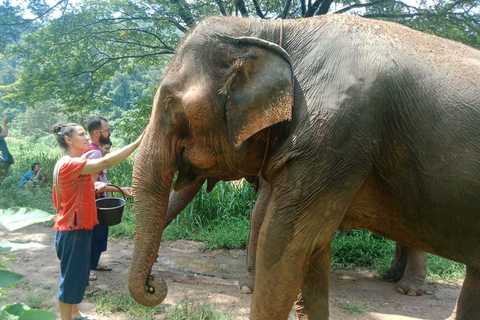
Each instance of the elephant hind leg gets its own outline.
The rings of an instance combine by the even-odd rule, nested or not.
[[[396,266],[400,266],[404,263],[403,273],[397,283],[396,288],[397,292],[411,296],[422,295],[426,293],[426,274],[428,254],[425,252],[409,247],[407,247],[397,243],[396,254],[397,259],[397,252],[399,255],[399,259],[395,261],[395,264],[389,270],[391,276],[394,272],[390,270]],[[401,268],[397,268],[396,271],[401,270]]]
[[[315,251],[310,259],[310,263],[305,275],[304,281],[298,299],[295,304],[295,308],[297,312],[297,317],[299,320],[316,319],[328,319],[329,313],[329,302],[328,297],[330,272],[331,252],[331,247],[329,243],[321,250]]]
[[[388,281],[398,282],[404,275],[407,262],[407,255],[408,251],[406,247],[398,243],[396,243],[395,255],[394,262],[386,272],[385,276]]]
[[[480,268],[477,267],[467,266],[467,271],[466,278],[464,282],[457,302],[456,311],[456,320],[480,320]]]

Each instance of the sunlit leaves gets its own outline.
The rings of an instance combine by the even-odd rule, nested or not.
[[[12,231],[36,223],[48,221],[54,217],[49,213],[38,209],[28,208],[10,208],[8,209],[0,209],[0,224],[4,226],[7,230]]]
[[[5,320],[9,319],[22,320],[54,320],[58,317],[54,313],[42,310],[33,310],[26,305],[19,303],[7,306],[0,310],[0,319]]]

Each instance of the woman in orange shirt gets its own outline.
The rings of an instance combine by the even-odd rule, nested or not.
[[[143,134],[133,143],[104,157],[97,159],[80,158],[82,152],[89,148],[89,140],[83,127],[74,123],[63,125],[59,124],[52,127],[51,131],[56,135],[59,146],[65,150],[64,156],[56,163],[54,171],[53,200],[57,213],[54,226],[56,230],[56,245],[57,255],[60,260],[61,276],[58,296],[61,320],[72,320],[89,319],[78,311],[77,305],[82,301],[87,283],[90,263],[90,254],[93,228],[97,223],[97,213],[95,203],[95,185],[92,179],[91,174],[116,165],[128,157],[139,145],[143,137]]]

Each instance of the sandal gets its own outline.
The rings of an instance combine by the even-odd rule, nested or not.
[[[104,292],[105,292],[105,291],[101,289],[96,287],[92,287],[90,292],[87,293],[87,289],[84,295],[86,297],[93,297],[98,295]]]
[[[96,274],[94,272],[90,272],[89,277],[89,281],[96,281],[97,279]]]
[[[96,269],[96,271],[110,271],[113,269],[110,266],[106,265],[101,265],[99,264]]]

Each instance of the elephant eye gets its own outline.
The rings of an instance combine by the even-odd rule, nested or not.
[[[173,101],[173,97],[171,96],[167,96],[165,99],[165,108],[169,106]]]

